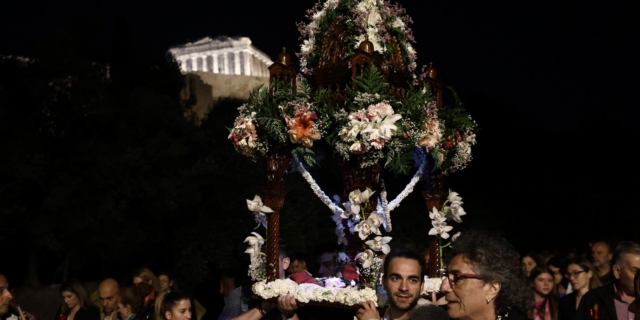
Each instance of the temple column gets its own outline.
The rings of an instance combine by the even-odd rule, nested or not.
[[[214,73],[219,73],[218,64],[218,55],[217,53],[213,53],[212,56],[212,68]]]
[[[223,59],[224,63],[223,66],[224,74],[229,74],[229,60],[227,56],[228,52],[227,54],[226,50],[223,54]]]
[[[244,71],[244,75],[248,75],[247,76],[251,75],[251,66],[252,56],[250,52],[248,50],[244,50],[243,52],[244,58],[244,66],[245,64]]]
[[[208,71],[207,59],[207,55],[203,55],[201,56],[202,60],[202,71],[204,72],[208,72],[209,70]]]
[[[241,74],[240,61],[240,53],[239,51],[235,51],[233,52],[234,56],[234,74],[239,75]]]
[[[198,70],[197,65],[197,57],[193,56],[191,56],[191,70],[189,71],[194,72]]]
[[[187,72],[187,57],[183,56],[181,56],[177,59],[176,59],[180,64],[180,68],[182,72]]]

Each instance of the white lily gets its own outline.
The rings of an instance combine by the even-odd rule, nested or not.
[[[447,198],[450,203],[454,203],[459,202],[462,204],[461,199],[462,201],[462,199],[457,192],[452,192],[454,191],[449,190],[448,198]]]
[[[273,211],[272,209],[262,203],[260,196],[256,195],[253,200],[246,200],[248,209],[253,212],[272,213]]]
[[[462,204],[462,202],[455,202],[450,205],[449,209],[449,214],[455,222],[462,223],[462,219],[460,217],[464,215],[466,215],[466,213],[460,204]]]
[[[251,232],[251,233],[256,236],[249,236],[245,238],[244,242],[248,242],[250,247],[246,249],[245,253],[247,253],[253,256],[259,255],[261,252],[261,248],[265,241],[265,239],[259,234],[255,232]]]
[[[442,222],[446,221],[445,213],[441,212],[435,207],[433,207],[431,212],[429,214],[430,219],[434,220],[432,221]]]
[[[357,261],[361,263],[362,267],[366,269],[370,267],[373,261],[373,259],[375,255],[373,251],[369,249],[368,249],[363,252],[358,253],[355,258],[356,260]]]
[[[355,214],[359,214],[360,212],[360,204],[362,203],[366,203],[374,192],[370,188],[366,188],[366,190],[361,192],[359,189],[357,189],[353,191],[349,194],[350,203],[350,207],[351,211]]]
[[[449,236],[448,232],[452,230],[454,228],[451,226],[447,226],[447,223],[445,222],[432,221],[433,228],[429,230],[429,235],[439,235],[442,239],[446,239],[450,237]]]
[[[393,114],[383,118],[376,116],[366,129],[362,130],[362,134],[367,133],[369,134],[369,140],[376,140],[380,138],[387,140],[391,139],[397,130],[397,126],[393,123],[402,118],[402,116],[398,114]]]
[[[457,233],[453,235],[451,241],[456,241],[457,239],[461,234],[461,232],[457,232]]]
[[[382,224],[385,219],[385,218],[380,215],[376,213],[371,213],[367,220],[366,221],[369,225],[372,233],[374,233],[378,235],[381,235],[379,228]]]
[[[365,244],[369,246],[369,248],[375,251],[381,251],[385,254],[388,254],[390,251],[390,247],[388,243],[393,239],[390,237],[382,237],[378,236],[373,239],[365,242]]]
[[[367,221],[361,221],[361,222],[357,224],[354,228],[354,232],[358,232],[360,238],[363,240],[365,239],[372,233],[371,226]]]

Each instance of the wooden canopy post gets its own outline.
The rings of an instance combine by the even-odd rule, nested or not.
[[[444,187],[443,178],[442,174],[432,176],[433,184],[425,191],[422,194],[426,201],[428,212],[431,212],[435,207],[438,211],[447,198],[447,194]],[[441,258],[437,237],[432,237],[429,243],[429,252],[428,273],[429,277],[440,277],[440,264],[442,257]]]
[[[280,212],[284,204],[285,196],[289,190],[286,186],[283,178],[289,166],[291,154],[289,148],[276,147],[269,152],[265,159],[264,164],[265,175],[264,186],[258,189],[265,205],[271,208],[273,212],[268,214],[267,227],[267,260],[266,271],[267,281],[270,282],[279,279],[280,218]]]

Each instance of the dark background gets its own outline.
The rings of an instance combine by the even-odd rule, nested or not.
[[[260,181],[260,169],[233,151],[225,127],[232,124],[238,102],[228,101],[220,105],[199,129],[180,122],[176,109],[180,81],[170,69],[161,75],[140,70],[157,62],[169,47],[211,36],[248,36],[256,47],[275,59],[282,46],[295,53],[299,42],[296,24],[315,1],[182,1],[171,4],[147,1],[76,2],[68,1],[45,2],[3,1],[0,5],[0,54],[38,58],[65,70],[67,65],[80,75],[90,62],[120,64],[131,86],[149,91],[100,91],[113,98],[113,115],[82,126],[83,119],[69,120],[77,139],[54,139],[53,144],[32,137],[31,117],[21,106],[2,113],[5,135],[12,138],[4,152],[0,245],[3,253],[1,272],[10,274],[13,284],[31,284],[29,275],[38,274],[41,283],[58,282],[64,273],[89,280],[111,275],[125,280],[137,266],[177,270],[193,285],[212,280],[224,268],[247,268],[242,241],[254,226],[243,199],[252,198]],[[432,61],[446,84],[454,87],[481,129],[471,165],[448,180],[449,186],[463,196],[467,215],[457,230],[478,226],[505,234],[522,253],[532,250],[587,251],[588,242],[601,237],[613,242],[625,239],[639,240],[637,147],[639,58],[637,11],[624,2],[504,1],[400,1],[412,18],[419,66]],[[333,236],[330,212],[306,190],[299,175],[286,178],[294,187],[285,210],[284,235],[297,251],[313,254],[315,245]],[[422,197],[416,191],[394,214],[394,243],[412,243],[420,249],[426,245],[429,221]],[[11,76],[27,85],[50,76],[16,74]],[[161,93],[176,92],[169,103]],[[28,155],[44,156],[38,165]],[[122,113],[116,109],[123,105],[135,106]],[[116,181],[103,186],[104,178],[112,176]],[[21,100],[12,106],[34,105]],[[398,191],[404,178],[390,188]],[[37,169],[29,183],[24,179]],[[87,186],[97,186],[99,190],[87,191]]]

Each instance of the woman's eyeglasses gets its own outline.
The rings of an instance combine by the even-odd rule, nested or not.
[[[581,270],[580,271],[568,272],[564,275],[565,277],[565,278],[569,279],[573,277],[574,278],[578,278],[580,274],[585,272],[587,271]]]
[[[443,273],[443,277],[445,277],[449,282],[451,286],[455,286],[458,281],[465,279],[474,279],[483,280],[481,279],[483,278],[476,274],[468,273],[450,273],[446,271]]]

